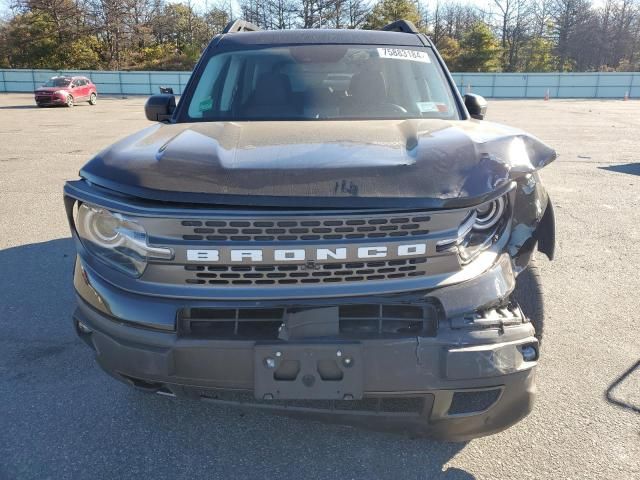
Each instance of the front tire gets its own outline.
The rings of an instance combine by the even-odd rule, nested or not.
[[[74,105],[74,100],[72,96],[70,95],[68,95],[66,99],[66,105],[68,108],[72,108]]]
[[[534,259],[531,259],[528,267],[520,273],[516,280],[516,286],[511,296],[513,300],[519,304],[524,314],[531,322],[535,329],[535,335],[541,345],[544,331],[544,298],[540,270]]]
[[[97,102],[97,97],[96,93],[92,93],[89,98],[88,103],[91,105],[95,105]]]

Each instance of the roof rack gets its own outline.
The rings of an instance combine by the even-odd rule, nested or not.
[[[260,31],[261,28],[249,22],[242,20],[234,20],[236,21],[229,22],[226,26],[222,32],[224,34],[228,33],[243,32]]]
[[[416,27],[411,21],[405,20],[397,20],[381,28],[382,31],[388,31],[405,33],[416,34],[420,33]]]

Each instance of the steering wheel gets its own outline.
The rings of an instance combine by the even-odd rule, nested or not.
[[[383,105],[390,107],[391,110],[395,112],[402,113],[408,113],[408,111],[403,107],[397,104],[391,103],[387,103]]]
[[[393,103],[387,102],[379,103],[368,105],[363,108],[358,112],[361,114],[369,114],[378,116],[381,115],[383,116],[392,113],[401,113],[405,114],[409,112],[403,107],[399,105]]]

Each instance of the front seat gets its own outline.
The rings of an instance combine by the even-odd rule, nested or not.
[[[343,111],[348,115],[357,115],[381,113],[389,112],[385,105],[388,105],[386,87],[385,81],[381,73],[377,71],[362,71],[353,75],[349,83],[347,102]]]
[[[250,118],[271,117],[275,118],[296,116],[298,113],[293,100],[291,85],[289,78],[282,73],[268,72],[260,75],[257,80],[254,90],[245,104],[243,109],[245,116]]]

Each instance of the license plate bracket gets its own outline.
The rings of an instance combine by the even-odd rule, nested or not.
[[[361,345],[356,343],[334,344],[306,344],[258,344],[254,346],[254,394],[257,399],[292,400],[297,399],[324,400],[352,400],[361,399],[363,395],[363,366]]]

